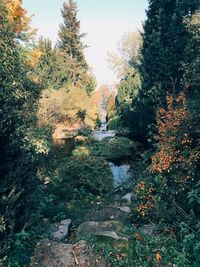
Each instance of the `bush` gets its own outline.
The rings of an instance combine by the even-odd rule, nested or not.
[[[65,184],[67,188],[70,185],[71,190],[75,192],[75,189],[80,188],[84,188],[85,192],[89,193],[93,193],[97,195],[101,195],[109,191],[111,187],[112,183],[111,175],[108,166],[107,162],[102,158],[90,157],[73,157],[68,161],[62,166],[61,166],[59,170],[60,176],[63,181],[63,188]]]
[[[83,125],[79,131],[79,135],[84,136],[89,136],[91,134],[92,130],[92,129],[89,125],[85,125],[84,127]]]
[[[109,118],[108,126],[109,130],[116,130],[120,128],[121,127],[121,123],[120,116],[116,115],[115,116],[110,119]]]
[[[101,141],[100,146],[100,154],[108,160],[111,161],[116,162],[132,158],[133,154],[136,150],[136,146],[130,139],[123,137],[117,137],[113,138],[106,138]]]
[[[53,203],[63,202],[67,202],[76,199],[86,199],[90,194],[97,195],[102,195],[109,192],[112,187],[112,177],[107,162],[102,158],[89,155],[89,150],[84,147],[79,147],[73,152],[73,156],[62,161],[62,162],[58,168],[55,172],[52,180],[49,184],[48,189],[53,196]]]

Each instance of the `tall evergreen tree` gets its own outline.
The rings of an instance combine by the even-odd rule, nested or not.
[[[149,8],[147,12],[147,19],[144,26],[143,44],[142,53],[142,61],[141,70],[143,81],[143,93],[159,104],[165,99],[166,91],[177,92],[179,91],[182,84],[183,72],[183,66],[185,50],[188,40],[188,34],[183,21],[186,15],[193,13],[198,6],[198,1],[194,0],[192,1],[180,0],[182,1],[170,0],[165,1],[159,0],[151,0]]]
[[[60,88],[68,82],[70,78],[70,74],[72,67],[70,64],[69,60],[66,61],[59,49],[55,48],[52,47],[52,42],[48,39],[42,38],[42,36],[39,40],[37,48],[41,51],[41,56],[37,65],[35,69],[36,74],[40,82],[42,83],[43,89],[51,88],[58,89]]]
[[[58,34],[59,38],[57,45],[58,51],[58,57],[62,64],[66,68],[62,68],[60,75],[65,78],[61,80],[61,84],[68,82],[72,83],[76,86],[81,86],[89,95],[94,90],[95,86],[95,80],[90,70],[85,58],[84,53],[84,49],[85,47],[81,39],[86,35],[80,32],[80,22],[77,17],[78,10],[76,2],[72,0],[69,0],[68,3],[64,2],[63,7],[61,11],[63,19],[63,23],[60,25],[60,29]],[[66,73],[62,75],[62,71],[68,69],[68,74],[67,72],[68,79],[66,79]]]
[[[59,35],[58,48],[64,51],[70,58],[74,59],[78,62],[81,62],[82,68],[83,66],[86,70],[87,69],[87,65],[85,59],[83,51],[84,50],[84,46],[81,39],[85,36],[85,34],[81,34],[80,31],[80,22],[77,18],[78,9],[77,8],[77,4],[73,0],[69,0],[69,2],[63,4],[63,8],[61,11],[63,19],[63,24],[60,25],[60,29],[58,35]]]
[[[182,0],[178,1],[174,0],[149,0],[149,8],[147,12],[147,19],[144,25],[143,44],[141,51],[141,65],[140,69],[142,81],[142,87],[137,101],[133,103],[133,108],[138,111],[133,116],[133,122],[134,128],[143,128],[144,136],[146,136],[148,131],[148,125],[155,121],[155,114],[157,107],[165,105],[165,101],[167,92],[175,94],[179,93],[182,89],[184,85],[183,83],[185,55],[185,50],[189,40],[189,36],[184,22],[185,16],[191,16],[199,6],[199,0]],[[144,119],[142,113],[148,114]],[[136,119],[142,123],[136,123]]]

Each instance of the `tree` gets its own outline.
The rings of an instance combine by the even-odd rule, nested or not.
[[[141,46],[142,41],[140,32],[129,32],[125,34],[124,34],[119,43],[118,44],[118,53],[108,53],[108,61],[111,69],[116,73],[118,78],[120,79],[124,78],[128,75],[134,75],[137,69],[137,67],[139,63],[139,53]]]
[[[132,123],[132,113],[133,109],[132,107],[132,103],[137,97],[141,86],[141,82],[140,75],[138,69],[140,62],[140,49],[142,44],[141,35],[139,32],[131,32],[124,35],[119,43],[119,54],[109,54],[109,58],[110,66],[117,74],[117,75],[120,80],[117,86],[117,95],[115,101],[115,106],[116,110],[111,119],[109,124],[119,128],[123,127],[130,128]]]
[[[59,124],[67,126],[72,125],[78,123],[80,124],[84,122],[93,127],[95,123],[98,111],[95,105],[93,105],[91,97],[88,96],[86,91],[82,88],[78,87],[75,88],[72,84],[58,90],[49,89],[42,91],[42,96],[39,102],[38,118],[41,125],[46,125],[50,124],[54,126],[54,127]]]
[[[132,114],[133,119],[131,125],[134,125],[133,132],[135,127],[142,133],[143,131],[142,138],[143,140],[147,139],[150,124],[155,124],[157,107],[166,107],[166,96],[168,92],[176,95],[183,90],[184,86],[183,81],[184,74],[185,52],[186,47],[189,40],[189,35],[185,26],[184,20],[187,15],[191,16],[199,6],[199,1],[194,0],[192,1],[183,0],[179,1],[171,0],[164,1],[158,0],[151,0],[149,3],[149,8],[147,12],[147,19],[144,24],[143,43],[141,51],[141,62],[140,69],[142,84],[137,100],[133,99],[132,108],[137,112]],[[147,116],[144,117],[140,112],[142,109]],[[137,119],[138,123],[135,123],[135,119]],[[139,117],[135,114],[139,114]]]
[[[34,35],[34,31],[32,30],[31,29],[30,24],[31,18],[27,16],[27,12],[26,11],[22,6],[22,0],[5,0],[1,1],[3,2],[6,8],[7,12],[7,18],[11,27],[13,28],[13,30],[19,39],[28,41],[30,37]]]
[[[84,50],[84,46],[81,39],[85,36],[85,34],[81,34],[80,31],[80,21],[78,21],[77,16],[78,11],[76,3],[72,0],[69,0],[69,2],[63,4],[63,8],[61,11],[63,19],[63,24],[60,25],[60,29],[58,34],[59,36],[58,47],[59,49],[64,51],[69,57],[73,59],[77,62],[81,62],[81,66],[85,69],[89,68],[88,67],[86,62],[85,59],[83,51]]]
[[[81,39],[86,35],[80,33],[80,21],[78,21],[77,16],[78,11],[76,3],[72,0],[69,0],[69,2],[63,4],[63,8],[61,11],[63,19],[63,24],[60,25],[60,29],[58,34],[59,38],[57,45],[58,50],[59,54],[63,60],[64,65],[68,65],[68,70],[69,70],[68,74],[70,82],[74,84],[75,86],[79,86],[84,87],[87,93],[91,94],[94,89],[95,89],[96,83],[95,79],[86,61],[84,54],[84,49],[85,47]]]
[[[186,52],[185,50],[186,58],[184,68],[184,80],[187,90],[187,95],[188,93],[190,111],[197,122],[197,127],[199,127],[200,123],[200,79],[199,75],[200,69],[200,18],[200,11],[198,10],[192,17],[190,16],[186,18],[185,23],[187,29],[189,34],[189,41],[186,47]]]
[[[156,221],[156,216],[158,221],[170,226],[176,225],[176,232],[174,236],[178,241],[180,245],[179,251],[184,255],[184,259],[180,262],[176,258],[176,264],[187,266],[198,266],[200,262],[199,253],[199,198],[200,194],[199,171],[199,142],[200,138],[199,133],[199,75],[199,66],[200,52],[199,48],[200,40],[199,36],[200,24],[199,10],[195,11],[199,4],[199,1],[176,1],[176,17],[179,13],[181,20],[177,22],[174,36],[177,41],[179,39],[185,49],[180,51],[182,57],[178,63],[178,56],[174,56],[175,63],[171,57],[170,66],[161,65],[162,69],[168,71],[167,75],[162,77],[160,76],[159,88],[161,94],[155,94],[147,89],[145,97],[149,102],[154,104],[154,110],[157,109],[156,124],[156,130],[154,146],[156,150],[151,158],[151,170],[154,175],[152,182],[154,190],[152,192],[153,208],[148,206],[148,198],[143,187],[140,191],[139,199],[143,199],[143,207],[147,208],[152,214],[151,218]],[[167,76],[170,72],[178,79],[169,81],[168,87],[171,85],[170,93],[167,92]],[[143,106],[147,110],[147,104],[143,96]],[[159,107],[156,108],[155,101],[158,96],[158,100]],[[173,43],[172,50],[180,45]],[[168,64],[167,54],[165,59],[162,60]],[[144,187],[150,183],[147,178]],[[180,29],[182,29],[183,38],[181,39]],[[155,76],[151,79],[156,84]],[[162,101],[165,94],[166,96],[166,101]],[[180,69],[172,68],[178,66],[179,63]],[[182,77],[179,81],[178,77]],[[147,215],[148,219],[151,216]]]
[[[35,75],[39,81],[42,85],[43,89],[51,88],[58,89],[69,82],[71,76],[70,75],[72,67],[72,66],[69,61],[65,60],[62,53],[57,49],[52,47],[52,43],[49,39],[45,39],[41,37],[38,42],[37,46],[36,47],[37,50],[41,51],[41,56],[35,68]]]
[[[0,108],[0,115],[1,119],[0,126],[0,171],[1,175],[0,204],[0,258],[5,260],[5,266],[24,266],[27,262],[27,254],[30,253],[32,243],[29,239],[31,230],[34,237],[34,228],[40,220],[42,205],[44,205],[43,190],[42,183],[37,175],[41,154],[49,152],[43,150],[45,141],[43,138],[39,138],[37,132],[34,114],[36,106],[36,102],[39,96],[40,88],[27,76],[31,70],[26,63],[26,51],[19,41],[20,36],[8,19],[8,11],[4,1],[0,5],[1,16],[0,17]]]
[[[147,19],[144,26],[143,42],[141,71],[143,82],[143,88],[142,92],[151,98],[156,103],[162,104],[165,100],[166,94],[167,91],[180,92],[182,88],[183,69],[184,55],[185,49],[188,39],[187,31],[183,22],[186,15],[193,13],[198,6],[197,1],[179,1],[171,0],[165,1],[151,0],[149,8],[147,12]]]

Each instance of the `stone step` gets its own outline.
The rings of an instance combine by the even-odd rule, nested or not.
[[[128,237],[123,235],[123,223],[119,221],[113,221],[115,220],[111,221],[91,221],[85,222],[80,225],[77,230],[77,236],[80,237],[102,236],[106,236],[114,239],[117,240],[121,239],[122,240],[128,240]]]

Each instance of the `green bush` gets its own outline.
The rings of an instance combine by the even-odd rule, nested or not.
[[[86,192],[90,192],[98,195],[102,195],[104,193],[108,192],[112,184],[111,175],[107,163],[104,159],[100,158],[92,157],[71,157],[64,165],[60,167],[59,172],[61,178],[63,182],[63,188],[65,184],[67,188],[70,184],[69,188],[74,189],[80,188],[84,188]]]
[[[84,126],[82,126],[78,133],[80,135],[85,136],[89,136],[91,134],[92,130],[92,128],[90,126],[86,125]]]
[[[77,199],[86,199],[92,194],[95,196],[107,194],[111,190],[112,186],[112,177],[107,162],[101,157],[97,157],[88,155],[88,150],[84,147],[78,147],[70,158],[66,158],[61,162],[59,166],[55,171],[52,179],[48,186],[48,191],[53,197],[51,203],[65,203]],[[85,155],[85,148],[87,152]]]
[[[105,157],[107,160],[112,161],[117,161],[124,160],[132,158],[133,155],[136,149],[136,147],[134,143],[129,139],[124,137],[117,137],[113,138],[107,138],[103,139],[100,143],[100,152],[101,156]]]
[[[117,115],[115,115],[115,116],[110,119],[109,118],[108,126],[109,130],[116,130],[120,128],[121,126],[121,121],[119,116]]]

